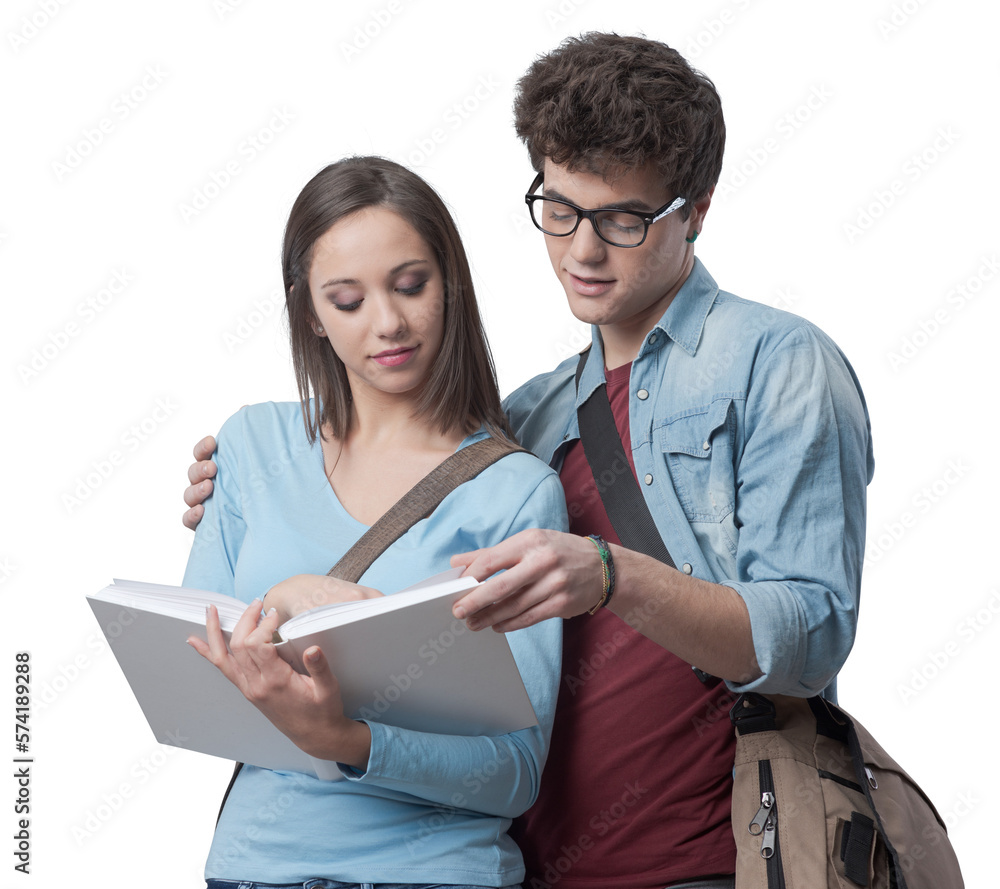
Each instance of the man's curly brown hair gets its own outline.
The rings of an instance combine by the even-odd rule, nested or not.
[[[687,219],[692,204],[711,190],[720,177],[725,140],[725,126],[720,99],[712,81],[694,68],[674,49],[646,38],[594,32],[566,39],[557,49],[537,59],[519,81],[514,104],[516,133],[526,144],[534,170],[541,173],[545,158],[570,169],[600,174],[610,181],[626,171],[653,164],[667,187],[688,200],[681,213]]]

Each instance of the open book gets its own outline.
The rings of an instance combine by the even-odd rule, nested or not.
[[[455,568],[398,593],[381,598],[318,607],[294,617],[279,627],[278,651],[294,668],[303,673],[302,653],[315,643],[322,649],[341,688],[346,713],[354,717],[426,732],[472,735],[501,734],[536,724],[535,715],[505,636],[494,632],[473,633],[450,613],[452,603],[478,584]],[[185,642],[191,634],[205,638],[206,606],[216,604],[226,641],[247,604],[217,593],[153,584],[118,580],[88,600],[158,742],[272,769],[300,771],[328,779],[341,777],[338,765],[309,757],[282,734],[214,667]]]

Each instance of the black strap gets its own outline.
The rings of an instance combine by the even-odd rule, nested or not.
[[[676,567],[660,535],[635,477],[631,470],[614,418],[603,381],[577,410],[580,435],[585,455],[612,526],[622,545],[655,558],[672,568]],[[577,389],[589,349],[581,353],[576,374]]]
[[[844,822],[840,852],[840,857],[845,867],[845,876],[860,887],[869,886],[869,863],[875,835],[875,826],[872,819],[856,811],[852,813],[851,822]]]
[[[375,560],[394,542],[419,520],[431,514],[446,496],[459,486],[475,477],[491,465],[509,454],[528,451],[507,439],[489,437],[459,450],[452,454],[402,496],[391,508],[364,533],[327,574],[355,584]],[[217,818],[217,824],[244,762],[237,762],[224,795]]]
[[[672,568],[677,568],[654,522],[636,478],[631,470],[607,395],[605,383],[603,381],[577,410],[580,435],[585,455],[594,477],[596,487],[614,530],[623,546],[653,557]],[[590,347],[580,354],[575,379],[577,392]],[[717,678],[693,665],[692,670],[701,683],[718,683]]]

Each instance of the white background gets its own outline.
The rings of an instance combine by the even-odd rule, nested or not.
[[[192,536],[179,523],[191,445],[246,402],[295,398],[283,323],[276,308],[281,230],[292,199],[314,171],[348,153],[379,153],[411,165],[439,190],[457,215],[472,261],[504,392],[578,348],[580,336],[520,199],[533,175],[510,126],[513,83],[536,55],[585,30],[643,33],[676,46],[713,78],[723,98],[729,133],[726,167],[697,251],[723,288],[803,314],[834,335],[862,379],[871,412],[878,464],[869,499],[868,551],[858,641],[841,679],[840,698],[924,786],[947,819],[970,886],[987,886],[996,867],[996,677],[1000,618],[996,548],[995,406],[998,248],[996,6],[985,2],[679,2],[576,0],[471,4],[448,0],[356,3],[179,0],[169,3],[12,1],[0,13],[3,162],[0,166],[0,265],[5,321],[0,330],[5,475],[0,560],[9,732],[0,753],[13,759],[14,651],[30,651],[35,706],[31,726],[31,877],[13,873],[14,804],[0,803],[0,885],[122,886],[137,873],[151,886],[197,886],[229,764],[156,745],[83,597],[118,576],[179,583]]]

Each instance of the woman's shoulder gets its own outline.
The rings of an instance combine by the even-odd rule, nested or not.
[[[243,406],[224,422],[217,436],[218,449],[238,453],[291,449],[295,451],[308,450],[311,446],[307,433],[300,403],[295,402],[266,402]]]
[[[490,515],[494,520],[506,515],[511,521],[527,521],[527,526],[561,528],[565,525],[565,497],[557,473],[541,460],[525,450],[516,450],[498,459],[475,477],[464,492],[472,497],[460,497],[467,503],[477,503],[479,513]],[[477,441],[489,436],[484,433],[470,437]]]
[[[285,429],[294,421],[304,428],[300,402],[267,402],[245,405],[228,417],[221,428],[223,432],[235,433],[250,430],[257,432],[263,432],[269,429]]]
[[[535,486],[545,478],[553,477],[558,481],[558,475],[543,461],[514,441],[491,434],[483,428],[463,441],[462,448],[488,439],[501,440],[512,448],[510,452],[502,456],[485,469],[482,474],[487,473],[493,482],[508,476],[523,480]]]

